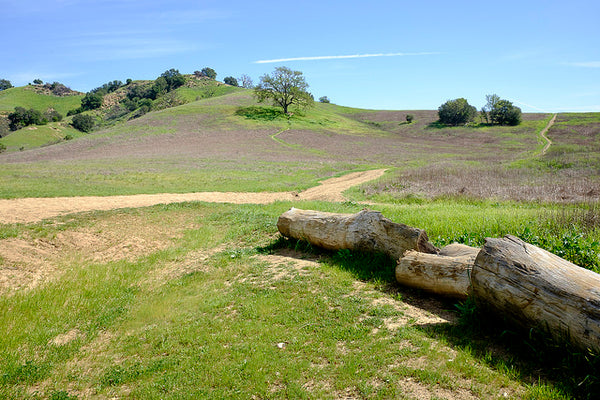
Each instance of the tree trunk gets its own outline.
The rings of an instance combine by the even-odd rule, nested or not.
[[[435,294],[462,299],[468,296],[470,285],[470,274],[479,249],[459,244],[452,244],[440,250],[440,255],[422,253],[414,251],[408,251],[399,259],[396,269],[396,279],[400,284],[424,290]]]
[[[316,246],[331,250],[346,249],[371,252],[382,252],[396,260],[403,255],[406,250],[415,250],[426,253],[437,253],[437,248],[430,243],[425,231],[402,224],[397,224],[382,216],[381,212],[364,210],[356,214],[346,214],[330,213],[292,208],[280,216],[277,225],[280,233],[284,236],[306,241]]]
[[[600,350],[600,275],[577,266],[557,256],[537,247],[524,242],[518,238],[509,235],[501,239],[487,239],[484,247],[477,257],[471,276],[471,288],[477,302],[494,310],[526,328],[539,327],[546,329],[551,336],[558,340],[566,339],[580,348]]]

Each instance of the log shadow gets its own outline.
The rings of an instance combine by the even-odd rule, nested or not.
[[[360,281],[373,283],[376,289],[401,302],[430,314],[435,322],[416,322],[411,325],[433,339],[442,341],[452,347],[469,353],[484,365],[511,375],[527,385],[536,385],[542,382],[550,383],[568,398],[596,399],[600,393],[600,356],[579,351],[568,344],[555,342],[541,329],[519,330],[509,323],[494,315],[478,309],[473,300],[459,301],[429,294],[420,290],[401,286],[395,279],[396,261],[383,254],[364,253],[347,250],[329,251],[314,247],[307,242],[281,237],[257,251],[276,254],[285,249],[286,256],[299,259],[324,260],[341,269],[349,272]]]

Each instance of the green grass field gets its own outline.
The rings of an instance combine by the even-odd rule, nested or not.
[[[51,279],[31,289],[5,294],[0,299],[0,342],[5,354],[1,362],[0,394],[7,398],[44,398],[53,396],[159,398],[247,398],[253,396],[275,398],[337,398],[351,395],[364,398],[416,397],[419,392],[446,399],[463,392],[478,398],[519,398],[562,399],[578,393],[571,382],[585,378],[560,369],[560,359],[540,377],[536,360],[525,353],[500,351],[501,337],[476,337],[482,332],[455,332],[458,316],[452,303],[431,300],[429,304],[420,304],[421,295],[393,284],[393,261],[361,254],[316,252],[290,243],[301,252],[289,250],[274,237],[276,217],[291,206],[287,202],[264,207],[190,203],[126,211],[102,212],[56,220],[60,223],[1,228],[5,237],[55,244],[59,252],[47,260],[56,268]],[[389,206],[381,209],[395,221],[415,224],[428,230],[438,242],[450,240],[461,230],[458,220],[467,228],[465,214],[476,220],[488,215],[477,227],[478,235],[496,235],[526,227],[543,209],[501,204],[490,217],[488,204],[438,202],[421,205],[417,213],[408,206]],[[98,239],[133,231],[136,239],[156,249],[140,249],[137,257],[116,256],[102,262],[94,258],[103,246]],[[362,206],[347,204],[305,203],[302,208],[355,213]],[[93,244],[63,242],[69,232],[96,236]],[[413,303],[433,321],[430,325],[414,314]],[[153,238],[143,236],[150,225],[154,231]],[[280,257],[291,252],[300,259]]]

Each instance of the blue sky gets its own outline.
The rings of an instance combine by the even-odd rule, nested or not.
[[[600,111],[600,2],[596,0],[418,1],[275,1],[43,0],[1,0],[0,36],[4,38],[0,67],[0,78],[8,79],[16,86],[24,85],[38,78],[48,82],[59,81],[76,90],[87,91],[111,80],[154,79],[167,69],[174,68],[185,74],[208,66],[216,70],[218,80],[247,73],[257,83],[261,76],[282,65],[303,72],[315,98],[326,95],[336,104],[373,109],[435,109],[448,99],[463,97],[479,108],[485,104],[485,94],[495,93],[514,102],[526,112]]]

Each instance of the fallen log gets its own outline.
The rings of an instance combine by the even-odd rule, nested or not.
[[[518,238],[509,235],[501,239],[487,239],[483,248],[476,258],[471,277],[471,289],[474,297],[478,304],[491,309],[526,328],[539,327],[545,330],[556,340],[567,340],[582,349],[600,350],[600,275],[580,267],[542,249],[524,242]]]
[[[331,250],[347,249],[359,251],[376,252],[384,253],[396,260],[402,256],[406,250],[415,250],[425,253],[437,253],[438,249],[430,243],[425,231],[402,224],[395,223],[384,217],[379,211],[363,210],[355,214],[348,214],[330,213],[292,208],[279,217],[277,224],[280,233],[287,237],[306,241],[316,246]]]
[[[476,257],[480,249],[475,248],[455,243],[441,249],[439,255],[423,253],[415,251],[407,251],[398,261],[395,273],[397,282],[403,285],[421,289],[436,294],[465,300],[469,293],[470,283],[470,274]]]

